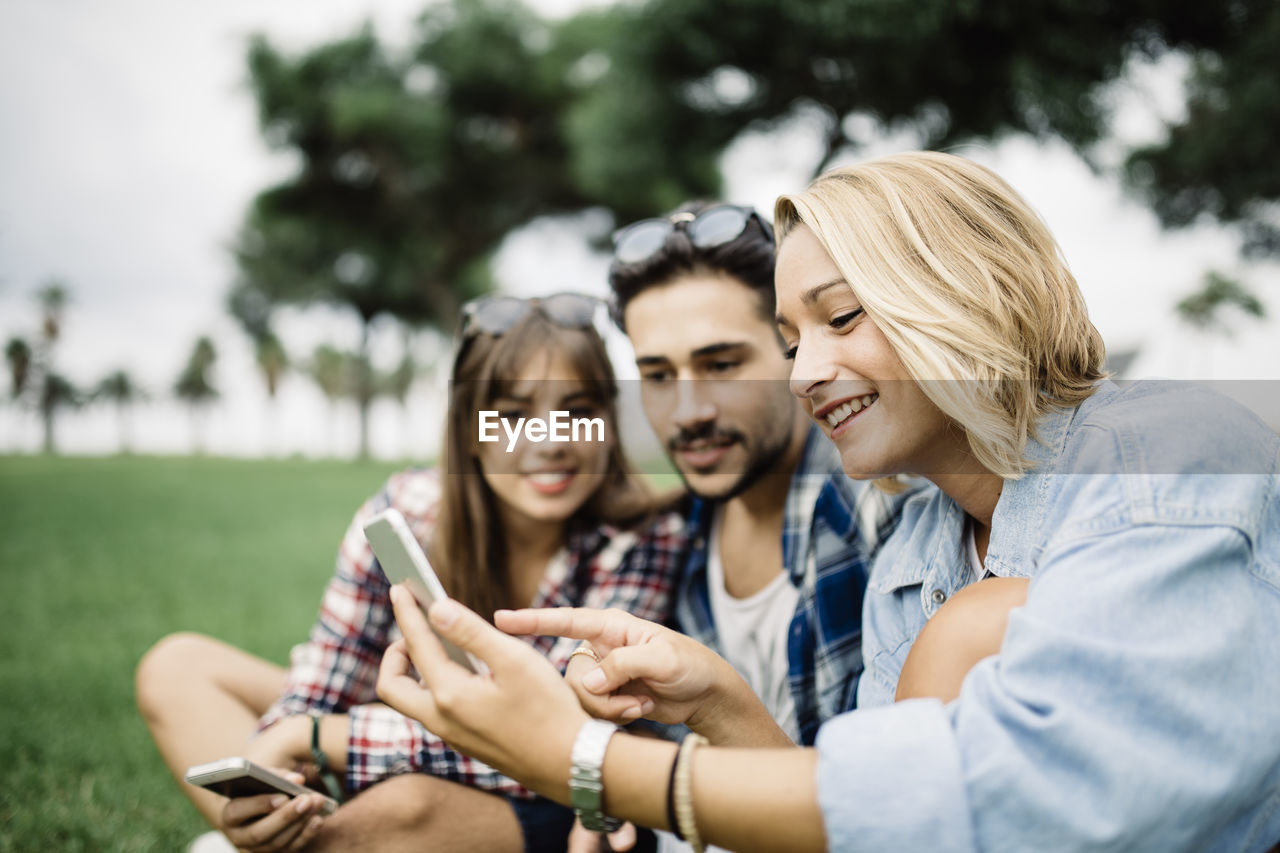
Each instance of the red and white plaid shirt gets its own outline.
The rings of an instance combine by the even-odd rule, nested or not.
[[[312,712],[349,714],[350,722],[347,762],[347,787],[352,794],[393,775],[420,772],[491,791],[532,798],[531,792],[481,762],[453,750],[420,723],[376,702],[376,680],[384,650],[399,637],[389,598],[390,587],[365,538],[362,524],[375,513],[392,506],[404,515],[419,542],[428,542],[436,522],[441,480],[435,470],[415,469],[394,474],[379,493],[359,509],[340,546],[335,573],[325,592],[319,616],[307,641],[293,648],[284,692],[260,720],[259,731],[288,716]],[[618,607],[651,621],[666,622],[672,609],[672,595],[688,546],[682,513],[661,513],[636,530],[621,530],[607,525],[570,535],[563,558],[551,562],[531,606],[538,607],[575,606],[598,608]],[[578,641],[551,637],[525,637],[563,673]]]

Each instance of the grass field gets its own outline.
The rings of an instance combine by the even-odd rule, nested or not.
[[[133,670],[142,653],[162,635],[184,629],[206,632],[283,664],[291,644],[306,636],[332,565],[334,550],[354,510],[396,466],[391,463],[240,461],[209,459],[0,457],[0,769],[0,851],[179,851],[204,827],[166,772],[134,706]]]

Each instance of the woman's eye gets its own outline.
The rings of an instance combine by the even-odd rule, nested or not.
[[[599,415],[599,409],[594,406],[577,406],[569,409],[570,418],[590,418]]]
[[[670,378],[670,372],[663,370],[654,370],[656,371],[642,372],[641,376],[642,381],[654,383],[663,382]]]
[[[729,372],[737,368],[739,363],[735,361],[716,361],[708,364],[708,372],[715,374],[721,374]]]
[[[794,345],[788,347],[783,354],[784,359],[789,360],[794,360],[798,350],[798,345]]]
[[[842,329],[863,313],[863,308],[858,308],[854,310],[837,316],[830,321],[830,325],[836,329]]]
[[[511,421],[517,421],[526,417],[527,414],[525,410],[518,408],[509,408],[505,409],[499,409],[499,417],[504,420]]]

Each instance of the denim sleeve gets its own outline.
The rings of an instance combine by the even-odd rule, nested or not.
[[[1045,555],[1024,607],[1012,612],[1001,653],[978,664],[965,680],[960,697],[945,707],[933,700],[920,700],[843,716],[825,726],[817,742],[819,795],[830,849],[1031,850],[1267,850],[1280,836],[1280,639],[1280,592],[1258,568],[1249,538],[1232,527],[1148,524],[1066,544]]]

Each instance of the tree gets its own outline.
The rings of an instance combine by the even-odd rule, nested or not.
[[[719,191],[718,157],[743,131],[767,129],[802,115],[819,126],[821,138],[812,173],[888,131],[910,131],[921,148],[947,149],[969,140],[991,140],[1012,132],[1063,139],[1090,162],[1097,142],[1108,137],[1112,117],[1107,85],[1123,74],[1130,61],[1181,50],[1209,60],[1202,78],[1220,84],[1197,100],[1231,111],[1231,121],[1220,121],[1220,110],[1193,110],[1193,122],[1206,131],[1219,126],[1223,148],[1212,153],[1212,162],[1245,185],[1260,171],[1274,190],[1277,104],[1272,96],[1280,70],[1274,61],[1280,8],[1263,0],[1194,4],[1155,0],[1116,4],[1087,0],[998,0],[889,2],[864,0],[809,0],[803,3],[777,3],[772,0],[652,0],[582,13],[566,24],[564,40],[597,48],[569,121],[575,161],[584,190],[625,218],[653,215],[691,196],[715,196]],[[1229,146],[1247,123],[1250,167],[1238,169]],[[1220,99],[1220,91],[1245,92],[1249,97]]]
[[[26,340],[20,337],[12,337],[8,342],[5,349],[5,355],[10,371],[11,387],[10,394],[13,399],[18,400],[27,388],[31,370],[33,354],[31,347]]]
[[[131,407],[137,402],[146,398],[146,393],[141,389],[128,372],[122,369],[117,369],[100,380],[92,395],[94,400],[107,400],[116,406],[119,440],[121,452],[127,454],[132,452],[131,428],[128,415]]]
[[[52,455],[56,453],[55,430],[55,417],[60,410],[68,408],[78,408],[84,403],[85,395],[68,379],[60,374],[51,371],[45,374],[40,390],[38,405],[43,426],[43,453]]]
[[[407,323],[452,328],[461,302],[490,288],[487,260],[507,233],[541,213],[579,209],[585,202],[571,178],[562,118],[571,94],[565,67],[543,45],[549,41],[547,25],[514,0],[462,0],[429,8],[420,19],[416,46],[404,57],[387,51],[367,26],[351,36],[291,58],[281,53],[264,37],[254,38],[249,50],[249,70],[263,134],[271,147],[296,153],[300,166],[295,176],[258,194],[245,217],[235,248],[240,273],[231,298],[244,314],[285,303],[328,302],[349,307],[362,321],[361,363],[367,363],[369,329],[375,318],[388,313]],[[367,417],[374,390],[370,372],[359,371],[354,395],[361,412],[361,455],[367,455]]]
[[[61,279],[51,279],[42,287],[38,290],[36,295],[42,309],[42,336],[47,346],[51,348],[59,339],[61,332],[63,312],[70,299],[68,288]]]
[[[191,412],[194,438],[193,443],[198,454],[202,454],[204,450],[203,432],[201,426],[202,415],[210,403],[221,395],[212,382],[210,374],[217,357],[216,350],[210,338],[202,336],[196,342],[186,364],[175,383],[174,388],[175,396],[187,403]]]
[[[333,453],[333,426],[336,421],[337,403],[348,394],[352,383],[349,369],[350,357],[327,343],[317,346],[308,367],[308,371],[327,399],[330,407],[330,415],[326,420],[327,427],[326,444]]]
[[[1200,290],[1183,298],[1176,304],[1175,309],[1180,319],[1188,325],[1200,331],[1216,331],[1230,336],[1233,325],[1222,318],[1222,311],[1234,308],[1246,315],[1260,320],[1266,316],[1265,308],[1259,299],[1238,282],[1216,271],[1210,271],[1205,276]]]
[[[1146,199],[1166,227],[1183,227],[1204,219],[1238,225],[1243,233],[1245,256],[1266,257],[1280,254],[1280,166],[1274,154],[1280,147],[1280,65],[1275,58],[1280,51],[1280,4],[1255,0],[1238,1],[1218,7],[1220,37],[1195,45],[1185,117],[1169,125],[1164,140],[1131,151],[1126,164],[1127,183]]]

